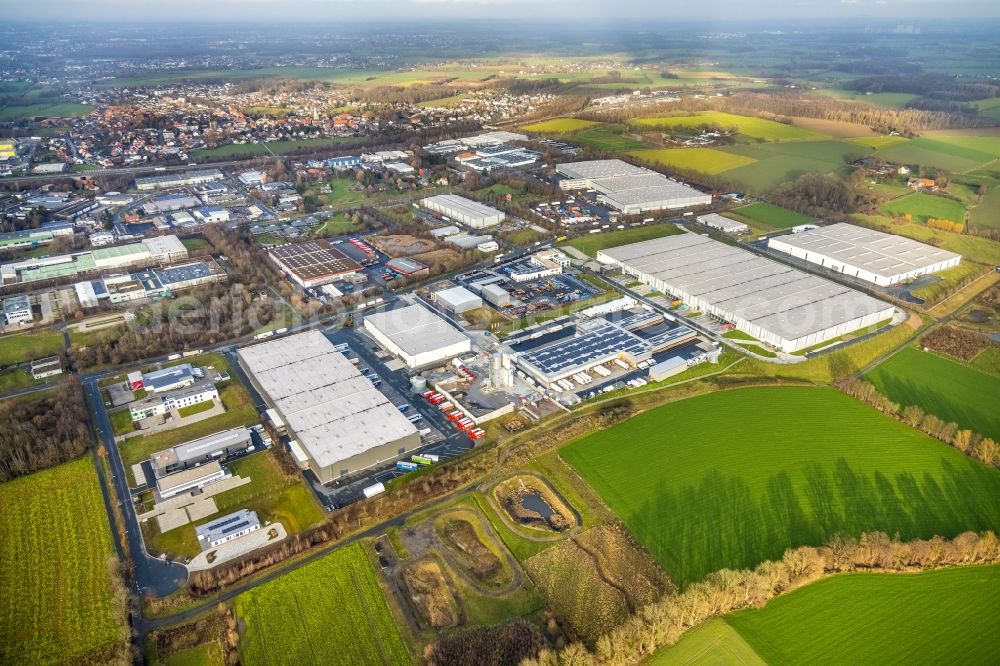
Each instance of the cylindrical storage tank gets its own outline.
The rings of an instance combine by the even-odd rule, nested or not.
[[[416,393],[422,393],[427,390],[427,382],[425,378],[421,376],[415,376],[411,378],[411,390]]]

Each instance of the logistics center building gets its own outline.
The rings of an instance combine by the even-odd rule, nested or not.
[[[796,234],[780,236],[768,239],[768,247],[844,274],[853,276],[881,286],[891,285],[920,276],[956,266],[960,263],[961,255],[910,239],[844,223],[837,223]]]
[[[625,273],[644,282],[653,288],[681,299],[691,307],[723,319],[745,332],[788,353],[813,346],[893,317],[893,306],[854,290],[698,234],[690,233],[600,250],[597,261],[621,267]]]
[[[598,201],[629,215],[667,209],[677,209],[712,204],[712,197],[694,188],[647,169],[635,166],[621,160],[593,160],[561,164],[556,167],[557,171],[563,178],[560,182],[560,187],[565,190],[584,189],[595,189],[598,193]]]
[[[434,366],[471,350],[470,339],[443,319],[420,305],[411,305],[404,307],[372,314],[364,318],[364,328],[381,346],[401,358],[410,369]]]
[[[239,352],[242,365],[247,369],[251,381],[275,408],[293,439],[307,455],[309,467],[322,483],[329,483],[340,477],[392,460],[419,447],[421,443],[420,436],[414,425],[320,332],[314,330],[243,348]]]
[[[504,220],[504,212],[457,195],[437,195],[420,200],[420,205],[426,209],[440,213],[452,220],[472,228],[479,229],[497,226]]]

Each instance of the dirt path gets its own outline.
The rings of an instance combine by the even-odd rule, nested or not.
[[[629,609],[630,614],[634,614],[638,610],[633,601],[620,583],[606,572],[601,565],[599,558],[581,542],[578,538],[574,537],[571,542],[584,553],[589,559],[593,561],[593,565],[600,579],[620,593]]]

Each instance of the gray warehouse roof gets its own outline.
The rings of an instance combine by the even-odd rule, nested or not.
[[[887,278],[925,268],[960,257],[960,255],[904,237],[881,232],[845,223],[838,223],[795,234],[782,236],[776,240],[787,245],[828,257],[843,263]]]
[[[561,164],[557,166],[557,171],[568,178],[575,179],[593,179],[626,176],[644,175],[651,173],[649,170],[632,165],[622,160],[616,159],[609,160],[592,160]]]
[[[437,195],[421,200],[420,204],[425,207],[438,207],[445,215],[460,216],[475,218],[490,218],[504,215],[501,211],[457,195]]]
[[[603,254],[639,272],[661,281],[676,291],[683,291],[727,313],[731,317],[744,319],[786,340],[794,340],[859,317],[880,312],[892,306],[857,291],[697,234],[688,233],[602,250]]]
[[[468,339],[465,335],[453,327],[440,317],[419,305],[410,305],[405,307],[377,313],[368,316],[364,319],[391,340],[402,350],[412,356],[446,347]]]
[[[312,459],[321,467],[326,467],[384,444],[396,441],[416,432],[414,425],[342,354],[335,351],[332,343],[319,331],[310,331],[243,348],[239,352],[241,359],[256,381],[273,402],[287,425],[295,434]]]

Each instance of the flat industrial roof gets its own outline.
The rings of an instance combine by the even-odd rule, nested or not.
[[[698,234],[688,233],[602,250],[604,255],[622,263],[634,270],[660,280],[672,289],[685,292],[726,312],[728,316],[748,321],[786,340],[794,340],[863,316],[880,312],[893,306],[854,290]]]
[[[702,198],[711,196],[699,191],[692,187],[665,179],[660,185],[621,190],[607,193],[603,195],[607,200],[619,203],[623,206],[664,201],[675,201],[679,199]],[[600,181],[594,181],[595,185]]]
[[[318,466],[326,467],[379,446],[416,433],[416,428],[343,354],[334,350],[334,346],[320,331],[309,331],[243,348],[239,352],[241,359],[262,389],[270,398],[286,423]]]
[[[417,304],[377,313],[365,317],[365,321],[370,323],[406,353],[412,356],[452,345],[468,339],[465,335],[446,322],[445,320]]]
[[[488,218],[505,215],[501,211],[457,195],[438,195],[422,199],[420,203],[423,207],[437,206],[448,211],[453,211],[453,215],[472,217]]]
[[[167,490],[170,490],[193,483],[212,476],[216,476],[223,471],[219,461],[212,461],[203,465],[196,467],[179,471],[159,478],[156,482],[158,490],[162,493]]]
[[[749,226],[744,223],[721,215],[716,213],[708,213],[710,214],[700,215],[696,218],[700,223],[720,229],[724,231],[730,231],[746,229]]]
[[[172,463],[180,461],[186,461],[216,452],[237,445],[241,445],[250,442],[250,431],[243,426],[219,432],[180,444],[151,455],[151,460],[156,467],[161,469]]]
[[[243,530],[254,525],[260,525],[259,518],[255,512],[245,509],[241,509],[233,513],[217,518],[206,524],[196,527],[196,534],[199,540],[211,542]]]
[[[961,255],[904,237],[885,233],[846,223],[838,223],[795,234],[781,236],[773,240],[810,252],[816,253],[843,263],[887,278],[925,268],[960,257]]]
[[[592,160],[560,164],[556,167],[558,172],[570,179],[593,179],[626,176],[644,175],[653,173],[646,169],[632,165],[620,159],[611,159],[609,160]]]
[[[555,340],[539,348],[518,354],[521,360],[537,368],[546,375],[555,375],[568,369],[581,368],[624,353],[640,356],[650,351],[645,342],[633,333],[602,319],[578,323],[573,337]]]
[[[154,272],[165,286],[194,279],[211,277],[212,273],[212,269],[204,262],[198,261],[190,263],[159,269]]]
[[[270,248],[269,252],[277,260],[286,266],[296,275],[305,280],[315,279],[330,276],[356,272],[360,268],[359,264],[334,245],[323,239],[299,243],[291,243]]]

